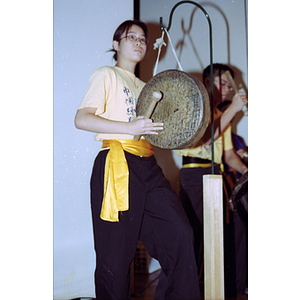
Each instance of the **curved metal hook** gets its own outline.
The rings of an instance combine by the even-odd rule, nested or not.
[[[196,6],[201,9],[207,19],[209,27],[210,47],[210,79],[211,99],[211,126],[212,156],[212,174],[214,174],[214,118],[213,111],[214,113],[213,104],[213,55],[212,34],[212,26],[210,18],[208,14],[204,8],[199,4],[193,1],[180,1],[173,7],[170,13],[169,19],[169,23],[167,29],[167,31],[169,31],[171,27],[173,15],[176,8],[182,4],[192,4]],[[162,24],[163,23],[163,19],[164,18],[160,17],[160,27],[163,32],[164,28]]]
[[[208,19],[208,22],[211,24],[209,16],[205,9],[199,4],[193,1],[180,1],[173,7],[170,13],[169,19],[169,23],[167,29],[167,31],[169,31],[171,27],[173,15],[176,8],[182,4],[189,3],[187,4],[192,4],[196,6],[202,10],[205,15]],[[163,18],[161,16],[160,18],[160,27],[163,32],[164,30],[162,23]]]

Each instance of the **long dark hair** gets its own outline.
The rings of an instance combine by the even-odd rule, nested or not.
[[[235,74],[233,70],[228,66],[223,64],[217,63],[215,64],[213,64],[213,78],[217,77],[215,76],[220,76],[228,70],[233,78],[235,77]],[[203,83],[204,83],[206,78],[210,78],[210,65],[206,67],[203,72]]]
[[[127,20],[120,24],[116,30],[113,37],[113,41],[115,41],[119,42],[123,33],[125,32],[127,36],[127,34],[132,25],[136,25],[142,28],[143,29],[148,45],[149,38],[149,34],[148,29],[146,24],[138,20]],[[107,51],[115,52],[114,53],[113,57],[116,62],[117,60],[117,51],[113,48]]]

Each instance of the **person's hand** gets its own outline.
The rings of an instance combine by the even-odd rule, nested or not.
[[[154,122],[150,119],[144,118],[143,116],[139,116],[132,121],[128,123],[129,129],[130,134],[136,135],[140,135],[151,134],[157,135],[158,133],[157,131],[163,130],[163,123],[152,123]]]
[[[232,99],[232,104],[236,111],[237,112],[241,111],[246,104],[247,104],[248,100],[244,93],[243,92],[239,92],[235,94]]]

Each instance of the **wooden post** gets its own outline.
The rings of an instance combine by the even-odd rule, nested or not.
[[[224,259],[223,226],[223,192],[222,175],[203,175],[203,198],[204,226],[204,300],[225,300],[224,283]]]

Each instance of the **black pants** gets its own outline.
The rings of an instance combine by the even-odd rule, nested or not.
[[[190,202],[198,220],[203,227],[203,175],[207,175],[211,174],[211,167],[206,168],[181,168],[180,172],[181,194],[183,195],[183,202],[190,201]],[[220,174],[220,169],[219,165],[215,165],[214,168],[215,174]]]
[[[171,187],[169,182],[164,176],[154,157],[143,158],[125,152],[129,168],[129,210],[120,213],[119,222],[110,222],[101,220],[100,216],[103,194],[103,184],[105,160],[108,151],[101,151],[95,160],[91,181],[91,200],[96,258],[95,282],[97,299],[116,299],[125,300],[130,299],[130,265],[135,253],[138,239],[142,241],[150,256],[159,261],[163,271],[157,289],[155,299],[186,300],[200,299],[196,264],[193,249],[193,232],[179,199]]]
[[[245,290],[248,285],[248,230],[248,214],[241,203],[238,203],[237,211],[233,213],[234,221],[234,227],[235,233],[234,231],[235,244],[236,266],[236,282],[237,294],[243,294]]]

